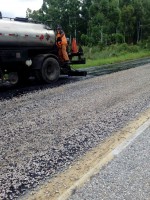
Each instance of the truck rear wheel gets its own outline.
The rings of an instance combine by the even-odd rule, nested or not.
[[[8,75],[8,79],[10,83],[10,84],[14,85],[18,84],[19,80],[18,73],[16,72],[10,72]]]
[[[60,69],[58,61],[54,58],[50,58],[50,57],[46,59],[43,64],[41,70],[41,76],[43,80],[47,83],[49,83],[57,81],[60,75]]]

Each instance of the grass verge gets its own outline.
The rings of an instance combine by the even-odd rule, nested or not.
[[[117,63],[126,61],[131,60],[133,60],[143,58],[150,57],[150,51],[146,49],[142,49],[136,48],[137,50],[137,52],[132,52],[128,49],[129,51],[125,50],[124,51],[120,50],[121,49],[117,47],[117,49],[113,48],[108,48],[102,51],[94,49],[93,48],[93,52],[90,48],[87,52],[87,49],[83,50],[86,58],[86,64],[77,65],[73,65],[73,68],[76,69],[82,68],[86,68],[94,66],[99,66],[104,65]]]

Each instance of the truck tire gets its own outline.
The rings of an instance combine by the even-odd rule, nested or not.
[[[50,83],[57,81],[60,75],[60,67],[58,61],[54,58],[53,58],[50,57],[46,59],[43,63],[41,70],[41,73],[42,79],[45,81],[43,82]]]

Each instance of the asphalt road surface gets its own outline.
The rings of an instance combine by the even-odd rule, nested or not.
[[[95,77],[57,87],[34,91],[14,97],[11,99],[2,99],[0,102],[0,144],[1,148],[0,181],[0,196],[2,200],[20,198],[32,189],[40,185],[45,181],[50,179],[55,175],[68,168],[73,161],[81,157],[86,152],[102,142],[124,126],[129,122],[134,119],[141,113],[149,108],[150,100],[150,63],[146,65],[107,75]]]

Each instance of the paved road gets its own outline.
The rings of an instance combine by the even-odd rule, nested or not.
[[[56,88],[50,88],[43,90],[39,90],[10,99],[3,99],[0,103],[0,144],[1,148],[0,181],[0,197],[4,200],[19,198],[23,194],[37,187],[47,180],[68,168],[73,161],[78,159],[83,156],[86,152],[100,144],[106,139],[125,126],[130,121],[134,119],[141,113],[148,109],[150,102],[150,64],[139,67],[103,76],[96,77],[89,79],[60,86]]]
[[[69,200],[150,200],[150,167],[149,169],[150,163],[150,126],[139,136],[111,162],[87,183],[82,188],[75,192],[75,193]]]
[[[22,95],[28,94],[30,92],[34,92],[39,90],[43,90],[47,89],[56,88],[62,85],[69,84],[75,82],[76,82],[94,77],[95,77],[108,74],[115,72],[118,72],[124,70],[141,66],[150,63],[150,58],[144,58],[140,59],[132,60],[120,63],[111,64],[102,66],[92,67],[84,69],[82,69],[87,71],[87,75],[86,77],[78,76],[73,77],[64,76],[60,76],[59,80],[57,82],[49,84],[39,84],[32,79],[27,83],[26,83],[23,85],[18,86],[14,87],[10,87],[9,85],[5,83],[3,86],[0,83],[0,100],[8,99],[12,99],[14,97],[18,97]]]

